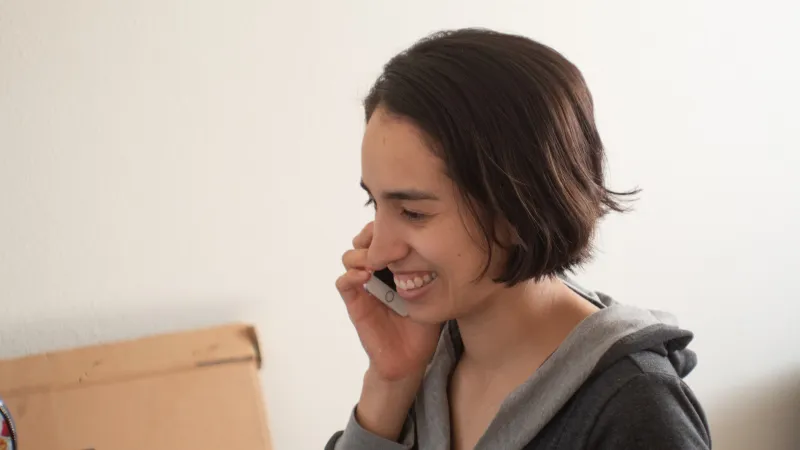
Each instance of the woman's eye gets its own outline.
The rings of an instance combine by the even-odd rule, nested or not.
[[[428,216],[425,214],[416,212],[405,209],[401,209],[401,214],[408,220],[413,222],[418,221],[424,220]],[[372,206],[377,211],[377,204],[374,198],[369,198],[364,206]]]
[[[413,221],[420,221],[426,218],[425,214],[415,212],[404,209],[403,209],[402,213],[408,220]]]

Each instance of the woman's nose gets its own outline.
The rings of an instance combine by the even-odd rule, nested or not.
[[[373,225],[373,234],[372,241],[369,247],[367,256],[368,262],[373,268],[378,269],[384,268],[393,262],[403,259],[408,254],[408,247],[400,235],[388,224],[379,224],[377,219]]]

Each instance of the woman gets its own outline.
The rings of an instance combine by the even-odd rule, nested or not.
[[[668,316],[618,304],[605,295],[583,290],[564,275],[588,259],[596,223],[607,211],[623,211],[622,199],[633,192],[615,193],[604,186],[602,143],[595,127],[591,96],[579,71],[556,51],[523,37],[470,29],[434,34],[389,61],[365,101],[367,124],[362,147],[362,184],[375,210],[375,219],[362,230],[342,259],[347,270],[336,283],[370,362],[360,398],[344,431],[336,433],[325,448],[338,450],[451,449],[708,449],[711,444],[703,410],[682,379],[697,364],[694,354],[686,348],[693,334],[674,326]],[[409,317],[397,315],[362,289],[372,272],[387,267],[394,273],[400,296],[404,297]]]

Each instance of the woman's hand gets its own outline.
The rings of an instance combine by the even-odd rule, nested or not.
[[[372,271],[382,269],[369,267],[367,260],[367,252],[373,236],[373,223],[369,222],[353,240],[353,249],[345,252],[342,259],[346,272],[337,280],[336,285],[346,305],[350,318],[356,329],[362,344],[369,358],[371,371],[374,379],[389,382],[421,377],[437,346],[440,329],[438,325],[422,324],[398,315],[366,291],[363,286],[371,276]]]

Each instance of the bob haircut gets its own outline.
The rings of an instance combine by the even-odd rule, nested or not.
[[[620,193],[607,189],[604,184],[604,149],[595,125],[592,98],[580,71],[555,50],[525,37],[481,29],[463,29],[434,33],[389,60],[364,101],[367,122],[379,107],[391,114],[408,119],[423,131],[434,154],[443,160],[447,176],[452,179],[480,228],[489,255],[484,276],[492,259],[492,241],[509,251],[504,271],[493,281],[511,286],[529,279],[537,280],[572,270],[591,257],[591,245],[598,220],[610,211],[623,212],[621,196],[637,194],[638,190]],[[499,227],[508,225],[510,242],[501,242],[498,236]]]

